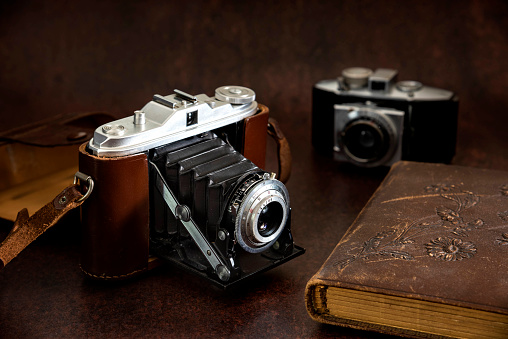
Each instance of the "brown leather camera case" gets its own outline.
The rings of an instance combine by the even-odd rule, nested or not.
[[[101,279],[120,279],[140,272],[146,269],[148,264],[149,246],[149,181],[147,156],[143,153],[127,156],[111,158],[99,157],[89,154],[86,150],[86,143],[79,148],[79,165],[80,171],[92,177],[95,183],[93,192],[88,199],[82,206],[82,212],[83,230],[81,268],[89,276]]]

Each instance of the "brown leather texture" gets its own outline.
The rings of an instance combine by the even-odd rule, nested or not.
[[[400,162],[393,166],[386,178],[317,273],[310,280],[306,288],[306,303],[309,314],[316,320],[327,323],[341,323],[313,304],[313,294],[318,288],[330,286],[438,303],[508,315],[508,282],[506,278],[508,265],[508,172],[448,165],[407,162]],[[365,324],[365,328],[374,329],[374,325]],[[355,324],[356,329],[363,326]]]
[[[0,133],[0,178],[0,190],[4,190],[29,181],[47,177],[61,170],[73,167],[73,174],[77,170],[77,159],[76,155],[79,145],[92,137],[95,128],[103,123],[113,120],[113,116],[103,112],[90,112],[88,113],[71,113],[52,116],[43,121],[35,122],[8,130]],[[41,207],[58,192],[68,185],[67,183],[50,194],[39,207]]]
[[[243,155],[257,166],[263,169],[265,168],[266,140],[267,126],[268,126],[269,110],[267,106],[258,103],[258,113],[244,119],[244,130],[243,151]]]
[[[270,136],[274,139],[277,145],[278,172],[278,178],[281,182],[286,183],[289,179],[291,172],[292,162],[292,158],[289,144],[280,127],[278,122],[274,118],[270,117],[268,123],[268,132]]]
[[[85,113],[69,113],[54,115],[45,120],[25,125],[0,133],[0,142],[12,142],[43,147],[49,147],[73,145],[78,145],[91,138],[96,127],[115,119],[112,115],[104,112],[87,112]]]
[[[22,209],[19,213],[11,231],[0,245],[0,270],[4,267],[23,250],[41,235],[56,224],[67,212],[81,205],[83,201],[79,201],[83,196],[75,184],[66,188],[51,201],[44,206],[39,210],[29,217],[27,209]]]
[[[90,176],[95,181],[94,192],[82,207],[82,217],[83,227],[81,268],[90,277],[100,279],[120,279],[137,274],[147,269],[149,252],[149,181],[147,156],[143,153],[134,155],[110,158],[100,157],[89,154],[86,150],[86,143],[79,148],[79,171]]]

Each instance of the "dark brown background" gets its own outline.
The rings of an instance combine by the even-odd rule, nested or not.
[[[369,333],[322,325],[314,322],[307,316],[303,301],[305,283],[326,258],[384,176],[385,170],[361,171],[315,155],[310,145],[311,87],[316,81],[337,76],[343,68],[351,66],[398,68],[400,80],[410,79],[457,92],[460,97],[458,146],[454,164],[503,169],[508,167],[508,117],[506,113],[508,73],[508,3],[501,1],[245,1],[131,2],[109,1],[1,1],[0,9],[0,132],[60,113],[106,110],[118,116],[129,115],[149,101],[154,93],[166,95],[176,88],[195,94],[202,93],[213,94],[215,88],[227,84],[243,85],[255,89],[259,102],[268,105],[286,133],[293,149],[294,169],[288,187],[292,198],[294,235],[297,243],[308,249],[305,255],[253,280],[241,288],[226,293],[175,269],[163,269],[137,280],[115,285],[103,285],[84,280],[79,270],[79,230],[60,225],[34,244],[0,273],[0,334],[6,337],[162,336],[299,337],[369,337]]]

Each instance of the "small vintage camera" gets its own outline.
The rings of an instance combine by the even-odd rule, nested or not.
[[[319,81],[313,88],[312,125],[312,142],[317,151],[333,157],[337,161],[348,162],[362,167],[389,166],[399,160],[450,163],[455,153],[458,107],[458,98],[452,91],[425,86],[416,81],[406,81],[396,82],[398,71],[390,69],[378,69],[374,72],[366,68],[355,67],[343,70],[342,76],[337,79]]]
[[[92,177],[94,182],[94,191],[81,208],[84,228],[81,267],[87,275],[100,279],[121,279],[149,269],[155,258],[169,261],[225,287],[252,275],[279,265],[304,253],[303,249],[294,245],[291,233],[291,211],[289,194],[284,184],[275,178],[275,174],[263,171],[268,121],[268,108],[255,102],[255,94],[251,89],[237,86],[224,86],[216,89],[214,98],[203,94],[193,96],[178,90],[167,96],[155,95],[152,100],[132,116],[103,125],[96,130],[92,139],[80,148],[80,171]]]

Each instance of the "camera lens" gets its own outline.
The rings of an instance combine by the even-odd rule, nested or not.
[[[261,236],[267,237],[271,235],[277,230],[281,223],[283,218],[283,211],[282,207],[279,203],[275,202],[271,202],[263,208],[259,215],[258,220],[258,231]]]
[[[341,136],[344,149],[347,155],[357,162],[366,163],[374,162],[380,160],[386,155],[390,148],[390,138],[388,133],[384,127],[375,121],[368,119],[358,119],[347,125]]]
[[[280,235],[284,228],[289,215],[289,195],[285,186],[279,181],[275,179],[271,179],[268,173],[262,174],[255,173],[246,178],[236,189],[231,199],[230,206],[230,210],[236,210],[236,215],[234,216],[235,228],[235,238],[240,246],[249,253],[258,253],[264,251],[274,244]]]

